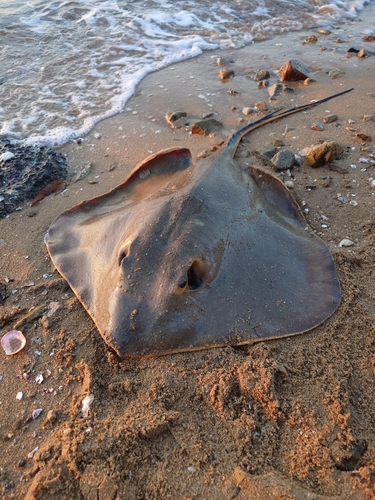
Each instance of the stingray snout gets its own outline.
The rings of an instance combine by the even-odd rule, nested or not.
[[[180,280],[177,287],[177,293],[181,293],[187,290],[195,291],[202,287],[207,281],[208,269],[207,263],[203,260],[199,258],[195,258],[192,262],[186,273]]]

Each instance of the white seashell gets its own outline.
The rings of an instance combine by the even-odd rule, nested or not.
[[[340,247],[346,247],[354,245],[354,242],[351,240],[347,239],[343,239],[343,241],[342,239],[338,245]]]
[[[32,415],[33,420],[37,419],[40,415],[42,413],[43,409],[40,408],[38,409],[33,410]]]
[[[26,343],[26,339],[21,331],[13,330],[6,333],[1,339],[1,344],[7,356],[8,355],[12,355],[22,350]]]

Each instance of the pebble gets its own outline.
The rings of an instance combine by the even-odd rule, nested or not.
[[[308,43],[313,43],[313,44],[317,43],[318,39],[314,34],[307,37],[303,40],[302,45],[304,45]]]
[[[270,162],[274,167],[277,171],[282,170],[286,170],[292,167],[295,163],[295,156],[293,152],[289,150],[282,150],[275,154],[270,161]]]
[[[283,88],[281,84],[280,83],[276,83],[267,89],[270,96],[270,99],[275,99],[281,95]]]
[[[363,47],[358,53],[358,57],[363,58],[369,57],[372,54],[365,49]]]
[[[267,70],[262,69],[257,71],[256,72],[254,76],[254,81],[259,81],[268,79],[270,76],[269,71]]]
[[[294,188],[294,184],[293,181],[289,180],[288,180],[284,182],[285,186],[289,188],[289,189],[293,189]]]
[[[193,124],[191,130],[192,134],[208,135],[214,131],[215,129],[219,129],[223,127],[222,123],[215,119],[211,118],[211,119],[199,121]]]
[[[326,141],[321,144],[315,145],[309,148],[306,152],[306,156],[307,162],[311,167],[315,168],[323,165],[336,159],[340,157],[343,152],[343,148],[338,144],[333,141]],[[300,151],[301,157],[302,155]]]
[[[282,82],[287,81],[297,81],[304,80],[309,77],[310,72],[310,68],[303,62],[296,59],[292,59],[294,60],[289,60],[284,63],[279,70],[280,78]]]
[[[95,139],[99,140],[102,136],[102,134],[100,133],[95,133],[94,135]]]
[[[343,239],[342,239],[338,245],[340,247],[348,247],[354,245],[354,242],[352,240],[345,238]]]
[[[375,121],[375,116],[373,115],[364,115],[363,118],[364,121]]]
[[[311,85],[309,84],[314,83],[317,81],[314,79],[309,77],[304,80],[304,85]]]
[[[234,76],[235,74],[234,70],[229,68],[224,68],[219,71],[219,78],[222,80],[230,79],[229,78]]]
[[[252,107],[244,107],[242,111],[242,113],[246,116],[248,116],[252,114],[257,113],[258,110],[256,108]]]
[[[166,119],[168,123],[172,124],[181,118],[185,118],[187,115],[187,113],[183,111],[176,111],[174,112],[167,112],[165,116]]]
[[[22,400],[23,396],[23,392],[18,392],[16,396],[17,401],[18,400]]]
[[[338,116],[334,114],[330,114],[328,115],[323,118],[323,122],[327,124],[327,123],[331,123],[337,121]]]
[[[42,374],[38,374],[36,378],[35,377],[35,382],[39,384],[41,384],[43,382],[44,378]]]
[[[268,108],[266,102],[264,101],[260,101],[256,103],[255,102],[255,107],[258,111],[267,112],[268,112]]]
[[[311,129],[317,131],[322,131],[324,130],[324,126],[322,124],[318,123],[314,123],[311,125]]]

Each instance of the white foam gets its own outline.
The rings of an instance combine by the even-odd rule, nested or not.
[[[5,13],[0,19],[0,27],[12,26],[12,30],[3,30],[4,49],[0,55],[0,65],[6,78],[0,87],[1,103],[1,134],[29,144],[36,142],[56,146],[87,134],[98,121],[122,111],[138,84],[147,74],[179,61],[199,55],[205,50],[242,47],[256,39],[272,38],[277,34],[318,24],[326,24],[354,18],[370,0],[333,0],[329,2],[321,0],[249,0],[242,2],[235,0],[194,0],[182,3],[170,3],[166,0],[144,0],[121,2],[110,0],[67,0],[55,3],[44,0],[30,0],[12,8],[7,0],[0,0],[0,5]]]

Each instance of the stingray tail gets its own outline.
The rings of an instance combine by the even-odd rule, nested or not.
[[[227,150],[233,159],[239,143],[244,136],[256,129],[268,123],[278,120],[295,113],[305,110],[334,98],[345,94],[355,89],[351,88],[346,90],[313,102],[290,109],[280,111],[278,110],[274,111],[258,120],[247,125],[236,132],[231,136],[227,145]]]

